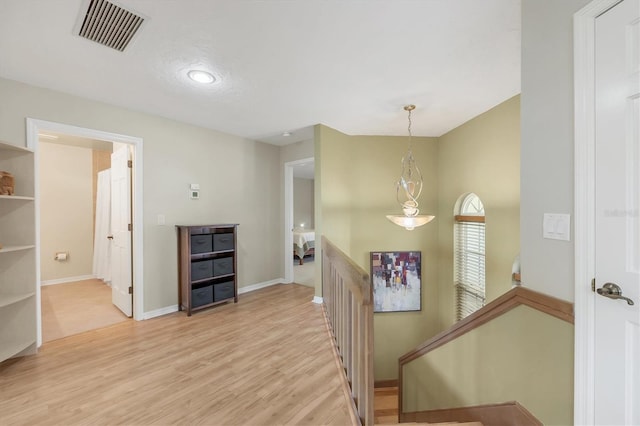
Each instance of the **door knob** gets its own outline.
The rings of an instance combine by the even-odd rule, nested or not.
[[[113,240],[114,236],[113,238],[113,235],[109,235],[108,234],[107,239]]]
[[[614,283],[605,283],[602,288],[598,288],[597,291],[598,294],[612,299],[621,299],[626,301],[630,305],[634,305],[634,302],[629,298],[622,296],[622,292],[620,287]]]

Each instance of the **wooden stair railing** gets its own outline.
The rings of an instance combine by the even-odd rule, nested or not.
[[[398,393],[398,406],[399,422],[417,421],[415,413],[404,413],[403,408],[403,367],[408,363],[492,320],[521,305],[525,305],[570,323],[574,324],[573,304],[559,299],[518,286],[512,289],[480,309],[455,324],[449,329],[438,334],[399,358]]]
[[[326,319],[335,344],[335,348],[349,385],[349,393],[360,424],[374,425],[373,329],[373,295],[369,274],[360,267],[355,262],[323,236],[321,241],[322,247],[322,278],[323,300]]]

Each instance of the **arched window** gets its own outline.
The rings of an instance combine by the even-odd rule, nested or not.
[[[479,197],[474,192],[463,196],[458,200],[455,217],[454,234],[454,272],[456,300],[456,319],[460,320],[484,306],[485,300],[485,216],[484,207]]]

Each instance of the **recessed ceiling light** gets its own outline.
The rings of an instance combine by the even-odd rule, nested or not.
[[[205,71],[199,70],[192,70],[187,73],[189,78],[196,82],[204,84],[208,84],[212,83],[217,79],[210,73]]]
[[[287,131],[283,132],[282,135],[283,137],[287,137],[291,136],[291,133]]]

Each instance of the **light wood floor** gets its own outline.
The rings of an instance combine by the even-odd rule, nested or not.
[[[312,303],[313,289],[297,285],[277,285],[240,296],[239,304],[228,304],[187,316],[181,312],[141,322],[129,321],[44,344],[37,355],[0,363],[0,425],[153,424],[257,425],[297,424],[304,425],[349,425],[349,412],[320,306]]]
[[[87,331],[112,325],[130,319],[112,304],[111,287],[107,286],[101,280],[91,279],[69,283],[45,286],[41,287],[42,323],[43,342],[47,342]]]

